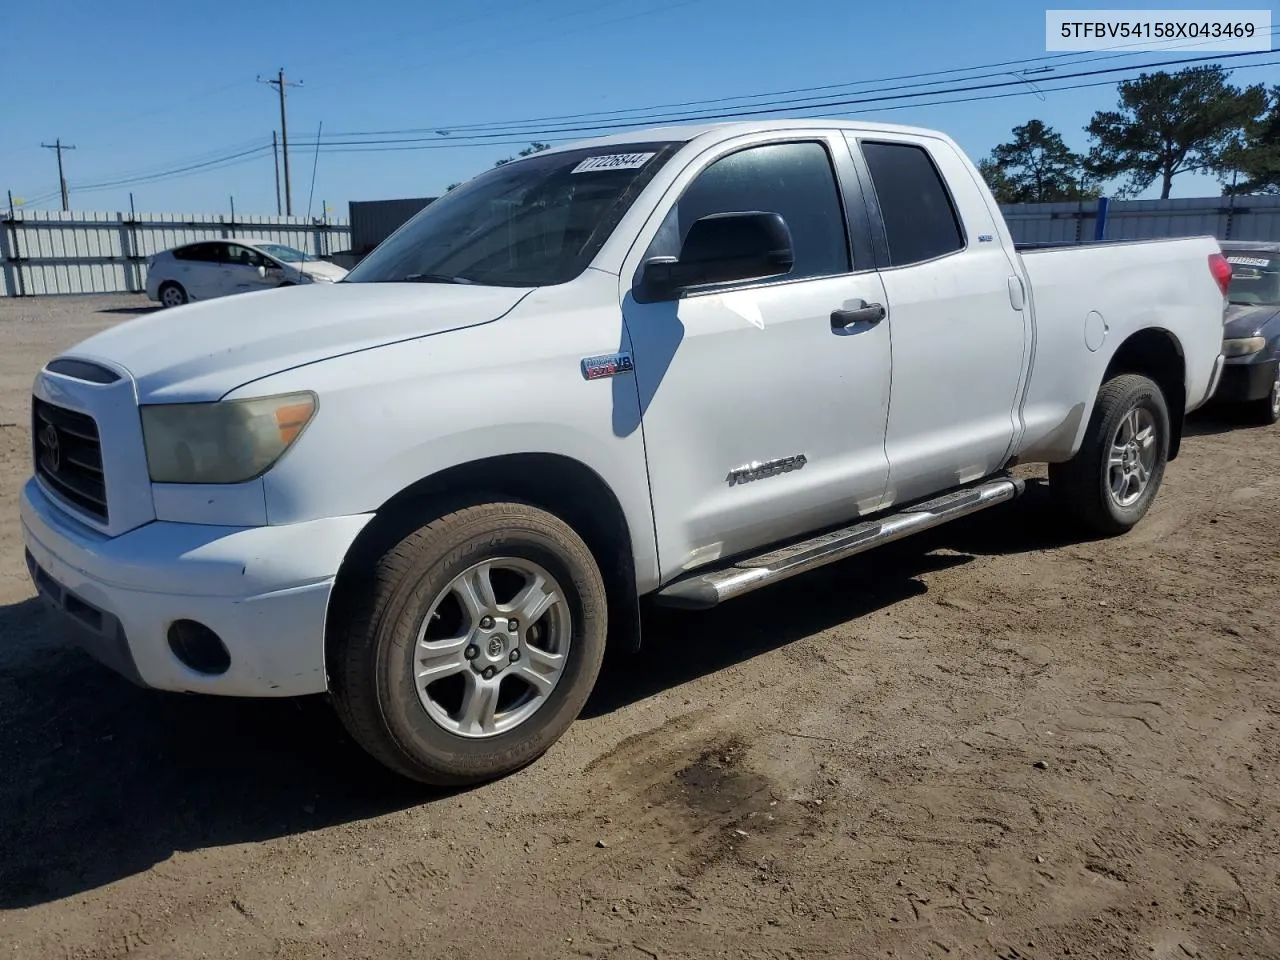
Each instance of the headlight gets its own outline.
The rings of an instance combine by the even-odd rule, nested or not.
[[[1256,336],[1247,338],[1227,339],[1223,340],[1222,352],[1225,357],[1243,357],[1259,352],[1266,346],[1266,337]]]
[[[303,392],[245,400],[141,406],[141,418],[150,478],[159,483],[238,483],[254,479],[270,468],[296,440],[315,414],[318,401],[314,393]]]
[[[318,274],[307,273],[303,276],[311,282],[332,283],[334,278]]]

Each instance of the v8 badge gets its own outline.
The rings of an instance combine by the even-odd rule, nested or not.
[[[586,358],[581,361],[581,367],[584,378],[588,381],[612,377],[624,373],[630,372],[634,369],[631,355],[626,352],[612,354]]]

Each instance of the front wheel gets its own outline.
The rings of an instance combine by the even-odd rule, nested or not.
[[[1102,385],[1079,452],[1068,462],[1049,465],[1050,492],[1069,514],[1096,533],[1114,536],[1128,531],[1145,516],[1160,487],[1167,463],[1171,432],[1167,403],[1159,386],[1147,377],[1135,374],[1120,374]]]
[[[570,527],[550,514],[520,503],[490,503],[450,513],[410,534],[376,562],[367,595],[353,603],[342,621],[329,676],[338,714],[355,740],[382,763],[413,780],[452,787],[489,780],[519,769],[542,755],[578,716],[599,675],[606,638],[606,597],[602,579],[590,550]]]

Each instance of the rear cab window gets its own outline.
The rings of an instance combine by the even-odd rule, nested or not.
[[[910,143],[863,140],[860,145],[871,179],[875,198],[879,205],[888,247],[890,266],[897,267],[934,260],[966,248],[965,238],[955,206],[940,172],[925,147]]]

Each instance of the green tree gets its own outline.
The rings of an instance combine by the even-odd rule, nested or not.
[[[1000,203],[1047,202],[1080,199],[1088,193],[1081,157],[1068,148],[1061,135],[1038,119],[1031,119],[1026,124],[1012,128],[1013,139],[994,148],[990,156],[979,164],[980,171]]]
[[[1252,119],[1224,151],[1221,164],[1217,172],[1225,194],[1280,194],[1280,86],[1271,88],[1268,106],[1261,116]]]
[[[1015,198],[1016,191],[1008,176],[1000,165],[989,157],[980,160],[977,165],[980,173],[998,203],[1003,204],[1018,202]]]
[[[496,161],[494,167],[501,166],[514,161],[515,159],[527,157],[539,152],[550,149],[550,144],[538,142],[533,142],[527,147],[521,150],[516,157],[510,157]]]
[[[1265,106],[1265,91],[1261,84],[1244,89],[1228,84],[1229,72],[1217,64],[1171,72],[1159,71],[1120,83],[1118,109],[1096,112],[1086,129],[1093,142],[1086,163],[1091,173],[1105,180],[1124,178],[1117,196],[1136,196],[1159,179],[1162,199],[1169,198],[1174,176],[1195,171],[1220,171],[1233,142]]]

